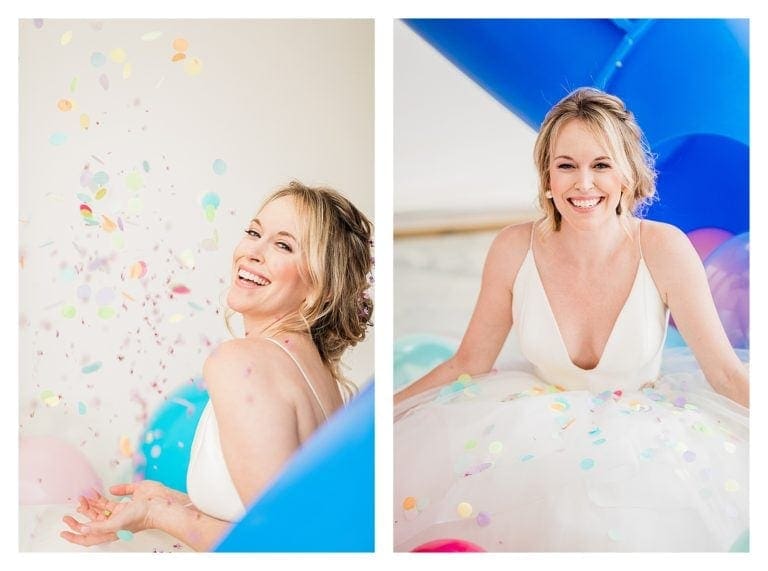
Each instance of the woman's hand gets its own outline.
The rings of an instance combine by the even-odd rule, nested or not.
[[[132,483],[118,484],[110,487],[110,493],[114,495],[123,497],[132,496],[134,500],[139,499],[159,499],[174,503],[185,505],[190,502],[189,497],[183,493],[167,487],[159,482],[148,480],[145,480]]]
[[[135,498],[129,501],[117,502],[109,500],[100,494],[96,492],[94,498],[81,497],[77,512],[86,517],[88,521],[83,523],[70,516],[64,516],[63,521],[73,531],[64,531],[59,535],[69,542],[85,546],[89,546],[118,540],[117,532],[123,530],[134,533],[153,527],[151,515],[152,503],[158,500],[150,498]]]

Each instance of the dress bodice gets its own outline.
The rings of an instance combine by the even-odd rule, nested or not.
[[[597,393],[607,390],[636,389],[645,383],[655,380],[659,374],[668,321],[668,311],[641,254],[634,282],[627,298],[615,322],[597,366],[588,370],[575,365],[570,358],[539,275],[532,249],[529,248],[513,287],[513,322],[518,334],[521,352],[533,365],[538,376],[547,382],[569,390],[585,389]],[[622,385],[617,387],[617,380],[621,380]]]

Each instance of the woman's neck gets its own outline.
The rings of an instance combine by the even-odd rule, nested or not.
[[[556,248],[558,257],[568,260],[571,265],[583,268],[602,267],[613,259],[617,251],[633,241],[633,222],[629,220],[625,227],[617,217],[615,223],[596,228],[579,228],[563,222],[559,231],[550,234],[543,240],[547,241],[551,240],[552,246]]]

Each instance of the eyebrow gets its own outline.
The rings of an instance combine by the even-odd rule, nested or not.
[[[278,231],[276,235],[285,236],[289,238],[298,243],[298,240],[290,233],[286,231]],[[258,218],[255,218],[251,220],[251,221],[263,227],[263,225]]]
[[[560,155],[553,158],[555,159],[552,160],[564,159],[574,161],[576,160],[567,155]],[[592,160],[592,161],[605,160],[612,160],[611,157],[607,156],[600,156],[593,159]]]

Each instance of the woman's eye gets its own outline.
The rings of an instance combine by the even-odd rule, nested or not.
[[[278,242],[277,245],[280,248],[285,250],[289,252],[292,252],[292,249],[290,245],[284,242]]]
[[[573,165],[566,163],[565,163],[558,165],[557,169],[567,170],[573,168]]]
[[[610,169],[611,167],[611,165],[607,163],[601,162],[602,163],[598,163],[594,166],[599,170]]]
[[[248,235],[252,237],[260,237],[260,235],[257,230],[251,229],[246,229],[245,232]]]

